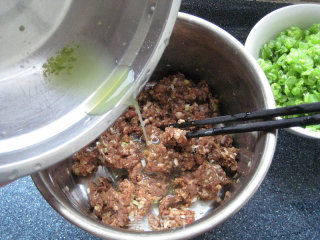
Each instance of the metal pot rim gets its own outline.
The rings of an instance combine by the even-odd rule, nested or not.
[[[182,228],[171,231],[147,232],[123,231],[92,221],[70,207],[56,194],[46,180],[45,176],[40,172],[32,175],[32,179],[41,193],[51,206],[65,218],[72,223],[92,234],[101,238],[130,240],[145,239],[183,239],[190,238],[205,232],[217,226],[233,215],[243,207],[256,191],[262,182],[269,168],[272,161],[276,145],[277,131],[266,133],[266,141],[261,160],[255,172],[246,186],[232,199],[223,207],[214,212],[214,217],[208,216]],[[196,23],[209,30],[217,32],[234,45],[239,48],[239,52],[245,56],[249,63],[255,66],[263,86],[266,90],[266,104],[268,108],[274,108],[275,104],[271,90],[267,80],[263,72],[257,64],[253,57],[247,52],[242,44],[229,34],[217,26],[207,21],[192,15],[179,12],[178,19],[187,22]]]

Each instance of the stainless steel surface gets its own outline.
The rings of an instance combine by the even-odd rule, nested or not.
[[[120,105],[134,89],[144,85],[158,62],[168,42],[180,4],[180,0],[113,0],[105,1],[69,0],[43,1],[37,0],[29,1],[5,0],[0,3],[0,154],[0,183],[20,177],[45,168],[54,164],[69,156],[91,141],[104,131],[123,111],[126,107]],[[75,88],[63,89],[44,78],[42,65],[65,45],[84,43],[95,49],[98,58],[109,56],[102,70],[106,75],[94,80],[83,93],[79,95]],[[95,91],[105,80],[108,74],[123,65],[128,66],[134,73],[134,83],[131,89],[120,100],[117,108],[99,116],[89,116],[84,109],[84,105],[88,99],[94,95]]]
[[[76,178],[71,172],[72,159],[68,159],[45,170],[32,175],[33,180],[41,193],[54,209],[69,221],[81,228],[101,238],[110,239],[184,239],[189,238],[209,230],[221,223],[237,212],[250,198],[258,188],[267,173],[273,157],[276,143],[276,131],[267,133],[263,132],[242,133],[234,135],[235,142],[240,149],[238,180],[231,188],[231,197],[216,207],[209,203],[198,202],[197,216],[198,220],[191,224],[177,230],[154,232],[138,232],[131,229],[127,230],[114,228],[104,225],[95,218],[89,209],[87,183],[89,178]],[[271,89],[265,76],[253,58],[236,39],[226,32],[213,24],[199,18],[179,12],[179,17],[176,23],[169,44],[162,57],[150,81],[160,80],[164,75],[179,72],[185,73],[188,78],[195,80],[206,79],[216,95],[220,97],[223,113],[233,113],[256,110],[264,108],[274,108],[275,105]]]

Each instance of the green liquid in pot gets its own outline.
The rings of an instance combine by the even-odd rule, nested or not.
[[[136,93],[132,90],[134,81],[134,72],[128,66],[116,66],[108,52],[104,48],[97,45],[93,47],[88,44],[74,44],[65,46],[52,57],[49,58],[43,65],[43,75],[49,82],[68,94],[85,99],[85,112],[90,115],[100,115],[106,113],[119,103],[125,94],[131,91],[127,98],[126,102],[121,102],[121,104],[134,106],[137,112],[147,144],[149,143],[139,107],[134,95]]]
[[[114,107],[129,90],[133,87],[134,77],[133,71],[126,66],[116,66],[108,52],[104,48],[97,45],[93,46],[86,44],[75,44],[65,46],[52,57],[47,60],[43,65],[43,75],[51,84],[70,96],[74,96],[80,99],[86,99],[85,104],[85,112],[94,115],[99,115],[105,113]]]

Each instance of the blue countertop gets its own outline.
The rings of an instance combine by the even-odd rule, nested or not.
[[[203,240],[210,239],[320,239],[320,140],[308,139],[296,136],[280,129],[278,138],[278,142],[273,162],[265,179],[257,192],[245,206],[236,214],[223,224],[212,230],[195,238]],[[30,177],[24,177],[0,189],[0,239],[98,239],[69,223],[53,210],[37,190]],[[229,32],[243,42],[253,25],[262,17],[269,12],[283,5],[283,4],[252,2],[240,0],[183,0],[181,10],[201,17],[215,23]]]

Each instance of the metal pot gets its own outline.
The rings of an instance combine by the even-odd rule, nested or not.
[[[180,5],[180,0],[129,0],[89,1],[85,0],[29,1],[8,0],[1,3],[0,14],[1,27],[0,32],[0,172],[0,183],[21,177],[48,167],[66,158],[93,140],[109,127],[113,122],[124,110],[125,106],[119,106],[101,115],[87,115],[85,108],[85,104],[96,95],[96,90],[121,66],[125,66],[131,69],[134,74],[132,87],[118,101],[124,102],[133,89],[143,86],[150,76],[161,56],[168,42]],[[85,45],[94,53],[79,70],[76,80],[83,81],[84,75],[91,71],[95,75],[99,73],[91,69],[97,66],[91,62],[109,56],[105,61],[101,59],[100,66],[100,77],[87,77],[86,85],[79,89],[77,84],[68,85],[68,78],[59,85],[44,76],[44,63],[70,45]]]
[[[190,238],[209,230],[226,220],[240,209],[251,197],[260,185],[268,170],[272,160],[276,144],[276,131],[271,132],[257,132],[234,134],[234,140],[240,152],[238,177],[231,188],[231,196],[217,206],[201,203],[198,208],[201,212],[201,217],[191,224],[184,227],[169,231],[149,232],[113,228],[102,224],[89,210],[88,197],[87,179],[78,178],[71,174],[72,159],[66,159],[65,161],[33,175],[33,179],[39,190],[54,209],[69,221],[88,232],[105,239],[132,239],[136,240],[147,239],[183,239]],[[174,73],[182,72],[190,79],[197,80],[206,79],[213,92],[220,100],[222,113],[231,114],[235,113],[275,107],[274,99],[266,77],[256,62],[239,42],[229,34],[213,24],[201,19],[184,13],[180,13],[168,46],[150,80],[160,80],[163,76]]]

